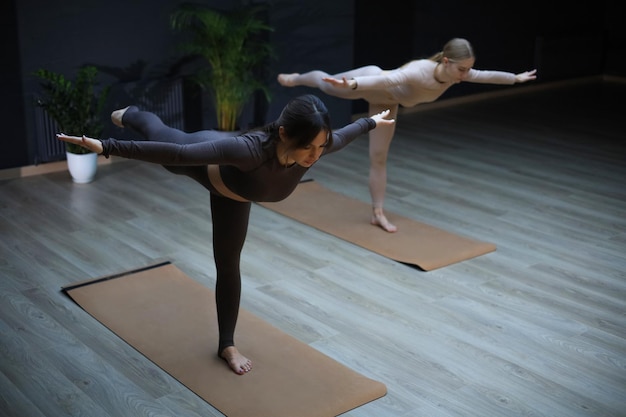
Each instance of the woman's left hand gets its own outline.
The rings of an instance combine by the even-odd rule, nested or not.
[[[536,69],[534,69],[534,70],[521,73],[515,75],[515,77],[516,83],[523,83],[532,80],[536,79]]]
[[[378,127],[382,125],[391,125],[395,123],[395,119],[387,119],[390,113],[389,109],[380,113],[370,116],[376,123],[377,128]]]

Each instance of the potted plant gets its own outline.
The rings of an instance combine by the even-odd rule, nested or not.
[[[204,66],[191,78],[203,89],[210,92],[214,100],[217,119],[217,130],[232,131],[238,129],[237,122],[244,106],[256,91],[262,91],[269,102],[269,91],[262,77],[262,70],[273,53],[270,42],[261,35],[272,30],[258,15],[261,9],[256,7],[235,10],[228,12],[222,12],[198,5],[182,4],[171,16],[170,22],[172,29],[190,33],[190,39],[182,44],[181,48],[184,52],[201,57]]]
[[[36,101],[56,123],[60,131],[67,134],[79,136],[85,135],[91,137],[97,138],[101,135],[103,128],[101,113],[108,96],[111,87],[107,86],[97,93],[95,88],[98,69],[92,66],[84,66],[79,69],[74,82],[68,79],[62,74],[43,69],[38,70],[33,74],[39,78],[42,89],[42,95]],[[68,168],[74,182],[79,183],[86,183],[92,181],[97,169],[97,154],[75,144],[65,143]]]

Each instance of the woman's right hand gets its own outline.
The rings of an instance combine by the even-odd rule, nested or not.
[[[330,77],[323,77],[322,80],[336,87],[349,89],[353,89],[355,85],[354,83],[356,82],[354,79],[348,80],[344,77],[340,80]]]
[[[380,113],[370,116],[370,118],[374,120],[376,122],[376,126],[385,125],[391,125],[395,123],[395,119],[387,119],[390,113],[389,109],[386,110]]]
[[[81,146],[100,155],[103,151],[102,143],[100,140],[87,137],[83,135],[82,137],[76,136],[71,136],[60,133],[56,135],[58,139],[63,141]]]

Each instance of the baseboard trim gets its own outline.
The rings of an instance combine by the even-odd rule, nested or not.
[[[67,162],[68,161],[65,160],[59,161],[27,166],[0,170],[0,180],[6,180],[46,174],[64,171],[68,171]],[[98,156],[98,166],[107,165],[122,159],[113,157],[107,159],[103,156]]]

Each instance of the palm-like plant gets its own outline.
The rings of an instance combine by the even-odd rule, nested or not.
[[[97,138],[102,133],[103,125],[101,118],[101,113],[109,93],[109,86],[102,89],[99,93],[94,92],[98,70],[92,66],[86,66],[79,69],[74,83],[62,74],[43,69],[39,69],[33,74],[39,78],[43,95],[37,99],[37,105],[41,106],[56,123],[58,127],[63,133],[80,136],[85,135]],[[90,153],[87,149],[77,145],[66,143],[66,150],[71,153],[79,154]]]
[[[211,92],[215,101],[218,129],[232,131],[237,128],[237,120],[244,106],[256,91],[262,91],[269,101],[269,89],[257,74],[273,53],[270,43],[262,39],[261,33],[271,31],[271,27],[258,17],[259,7],[221,12],[201,6],[183,3],[171,16],[170,22],[173,29],[191,33],[191,39],[180,46],[184,52],[200,56],[208,63],[208,67],[198,71],[193,78],[202,88]]]

